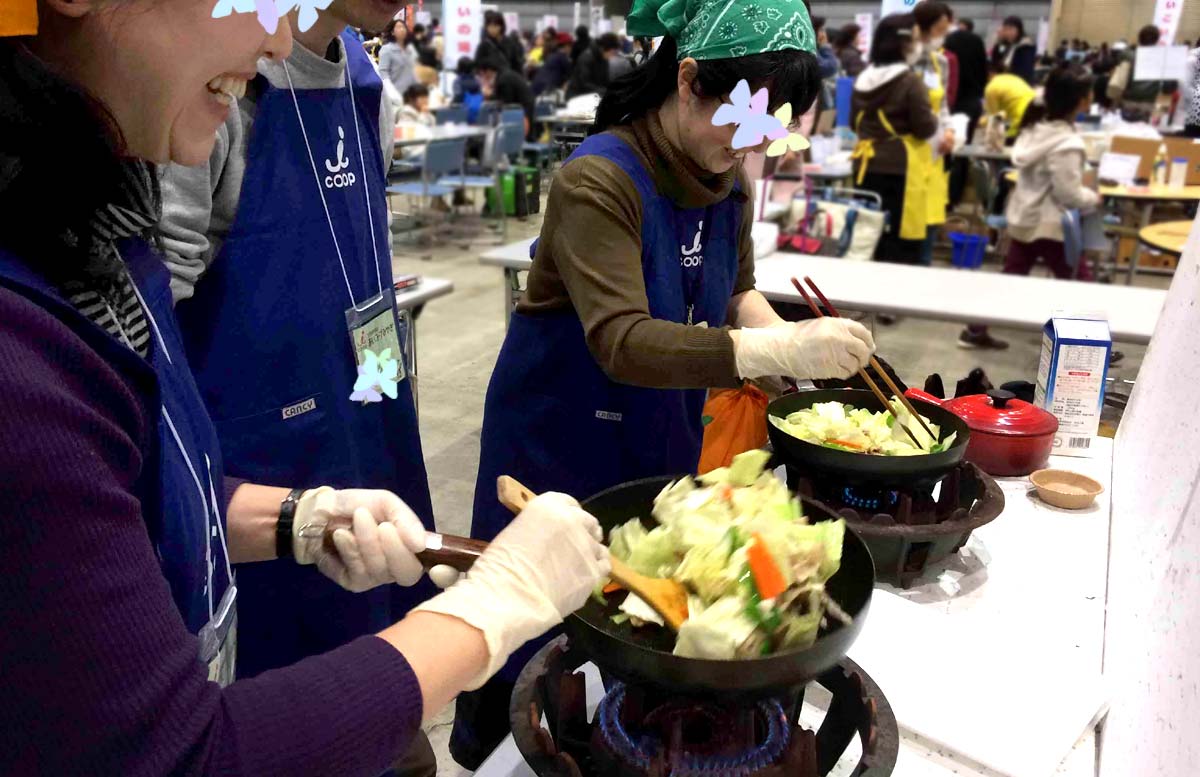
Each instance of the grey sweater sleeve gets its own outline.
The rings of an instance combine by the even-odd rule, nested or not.
[[[246,165],[246,135],[250,117],[243,108],[248,102],[242,99],[218,131],[213,151],[207,163],[191,167],[170,164],[164,170],[161,183],[163,203],[163,214],[159,225],[167,266],[171,274],[172,295],[175,302],[192,297],[196,285],[207,271],[229,232],[235,217]]]
[[[173,164],[166,167],[162,179],[163,215],[159,225],[175,303],[189,298],[219,252],[235,218],[245,175],[249,136],[256,111],[256,102],[253,93],[239,101],[227,120],[218,130],[216,142],[208,163],[188,168]],[[384,92],[379,112],[380,154],[385,175],[390,168],[393,152],[396,107]],[[311,64],[306,67],[302,58],[314,59],[314,55],[298,52],[290,59],[297,88],[337,88],[345,76],[334,75],[329,83],[310,74]],[[277,65],[268,70],[267,75],[275,86],[283,71]],[[388,208],[386,214],[389,236],[392,216]],[[330,67],[329,63],[318,60],[319,67]],[[296,164],[307,164],[308,160],[298,159]],[[390,245],[385,254],[390,256]]]

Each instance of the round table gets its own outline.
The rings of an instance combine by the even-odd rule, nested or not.
[[[1139,238],[1142,243],[1155,250],[1176,256],[1180,256],[1192,228],[1192,221],[1178,221],[1164,222],[1147,226],[1139,231]]]
[[[1200,186],[1173,187],[1159,184],[1141,187],[1117,186],[1101,186],[1098,191],[1104,199],[1126,200],[1140,204],[1143,209],[1138,227],[1140,232],[1151,226],[1154,204],[1165,202],[1200,202]],[[1137,273],[1143,241],[1138,240],[1134,246],[1127,277],[1127,284],[1132,285]]]

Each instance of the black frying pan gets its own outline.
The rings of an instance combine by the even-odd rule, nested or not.
[[[803,685],[834,666],[844,656],[862,628],[874,585],[874,566],[869,551],[857,534],[847,525],[841,567],[827,583],[828,594],[854,619],[848,625],[832,622],[809,648],[780,652],[762,658],[735,660],[706,660],[673,656],[675,632],[654,625],[635,628],[627,622],[618,625],[611,620],[626,594],[622,591],[607,596],[605,606],[592,599],[564,622],[572,640],[604,671],[626,681],[657,686],[678,693],[702,695],[720,692],[723,698],[769,696]],[[649,529],[657,525],[651,514],[654,499],[674,477],[660,477],[634,481],[607,489],[583,502],[583,507],[596,516],[604,531],[606,543],[610,530],[636,517]],[[486,548],[485,542],[447,535],[433,535],[436,546],[417,555],[426,567],[443,563],[465,571]],[[804,511],[809,521],[833,520],[835,516],[819,503],[804,499]],[[342,522],[326,527],[326,541],[335,553],[330,536],[332,530],[346,525]]]
[[[805,473],[818,472],[864,483],[902,484],[916,480],[937,480],[956,466],[965,455],[970,432],[964,420],[944,408],[913,399],[914,409],[940,427],[943,439],[954,431],[958,435],[952,447],[940,453],[914,456],[881,456],[849,452],[806,442],[786,433],[768,420],[769,439],[776,454],[784,463]],[[878,412],[885,412],[886,408],[872,392],[852,389],[820,389],[800,391],[783,396],[768,404],[768,415],[782,418],[816,404],[833,401]]]
[[[726,661],[685,658],[672,655],[675,633],[659,627],[634,628],[628,622],[615,625],[612,621],[624,594],[609,595],[604,607],[592,599],[565,622],[573,643],[583,649],[600,668],[623,680],[665,687],[673,692],[747,697],[776,695],[783,689],[798,687],[835,665],[845,654],[861,630],[866,615],[874,583],[874,566],[868,550],[856,533],[847,526],[841,568],[826,585],[831,596],[854,620],[849,626],[836,623],[822,632],[812,647],[773,654],[762,658]],[[660,477],[630,482],[605,490],[582,503],[598,519],[607,536],[611,529],[637,517],[650,529],[656,525],[650,514],[654,498],[674,478]],[[810,522],[835,518],[821,506],[806,500],[804,506]]]

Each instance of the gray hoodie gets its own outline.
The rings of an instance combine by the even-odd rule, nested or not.
[[[1038,123],[1022,132],[1013,147],[1013,162],[1018,171],[1018,182],[1009,199],[1006,212],[1010,235],[1015,240],[1026,243],[1041,239],[1063,241],[1061,222],[1064,211],[1075,209],[1086,212],[1095,209],[1100,202],[1099,193],[1083,185],[1083,172],[1086,156],[1084,142],[1071,123],[1063,121],[1048,121]]]

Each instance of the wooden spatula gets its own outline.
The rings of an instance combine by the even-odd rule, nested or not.
[[[640,574],[623,562],[610,554],[612,579],[638,596],[662,617],[668,627],[677,632],[688,616],[688,595],[683,585],[675,580],[648,577]],[[515,514],[520,512],[536,495],[513,478],[502,475],[497,481],[499,501]]]

